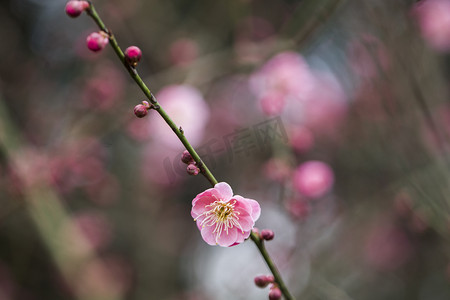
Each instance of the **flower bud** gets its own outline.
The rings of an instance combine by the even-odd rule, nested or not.
[[[125,58],[128,63],[132,66],[135,67],[140,60],[142,56],[142,52],[141,51],[138,47],[134,46],[129,46],[125,51]]]
[[[186,150],[185,150],[182,155],[181,157],[181,161],[186,164],[190,164],[194,162],[194,161],[190,153]]]
[[[149,102],[144,100],[143,102],[142,100],[142,104],[148,109],[150,109],[152,107]]]
[[[142,118],[146,116],[148,112],[148,110],[146,106],[142,104],[137,104],[134,109],[134,113],[138,118]]]
[[[200,172],[199,168],[194,164],[192,163],[187,166],[187,173],[190,175],[198,175],[199,171]]]
[[[87,38],[86,43],[87,41],[87,47],[92,51],[97,52],[101,50],[107,45],[109,41],[109,37],[108,36],[105,32],[101,31],[99,32],[94,32],[90,34]]]
[[[83,11],[89,7],[89,3],[86,1],[82,1],[72,0],[67,3],[65,9],[67,15],[74,18],[80,16]]]
[[[274,281],[274,277],[271,275],[259,275],[254,278],[255,285],[261,288],[263,288],[267,286],[268,284],[273,282]]]
[[[278,287],[275,287],[271,288],[271,289],[269,293],[269,300],[277,300],[281,299],[282,295],[281,291]]]
[[[260,234],[261,238],[268,241],[273,239],[274,237],[274,232],[271,230],[267,229],[263,229]]]

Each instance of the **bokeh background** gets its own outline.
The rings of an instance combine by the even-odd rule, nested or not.
[[[98,11],[123,48],[136,44],[144,53],[137,70],[165,108],[185,132],[219,181],[227,181],[237,194],[260,201],[263,213],[255,226],[275,230],[275,239],[266,244],[296,299],[419,299],[450,300],[450,102],[449,93],[450,61],[450,1],[364,0],[235,0],[99,1],[94,1]],[[0,299],[189,299],[267,299],[268,289],[258,289],[253,283],[254,276],[269,273],[255,246],[250,241],[231,248],[212,247],[204,243],[190,215],[192,198],[210,186],[203,176],[189,176],[179,159],[183,148],[154,111],[141,120],[133,116],[133,107],[145,99],[109,46],[99,53],[90,53],[85,44],[86,35],[98,30],[86,13],[74,20],[64,13],[65,0],[2,0],[0,8]]]

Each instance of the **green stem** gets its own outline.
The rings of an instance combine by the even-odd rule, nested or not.
[[[90,15],[102,31],[106,32],[109,36],[109,41],[111,46],[133,79],[143,92],[152,105],[152,106],[160,115],[174,132],[190,154],[203,174],[211,184],[213,186],[218,183],[218,182],[192,146],[188,141],[184,135],[184,133],[181,128],[180,129],[159,104],[154,96],[138,74],[137,70],[126,62],[124,53],[118,44],[117,41],[112,33],[105,25],[97,13],[92,3],[90,3],[90,6],[87,11],[88,15]]]
[[[264,244],[264,240],[260,238],[258,234],[257,234],[252,231],[250,235],[250,237],[257,247],[264,259],[267,265],[272,273],[274,277],[275,281],[286,299],[290,300],[294,300],[295,298],[291,295],[284,282],[282,279],[281,275],[276,266],[272,260],[266,249]]]
[[[111,31],[107,28],[97,13],[92,3],[90,3],[90,6],[87,10],[88,15],[92,18],[102,31],[106,32],[109,36],[109,41],[111,46],[133,79],[143,92],[152,105],[152,106],[160,115],[174,132],[191,155],[204,176],[205,176],[212,186],[216,185],[218,182],[201,158],[186,138],[182,129],[178,127],[159,104],[154,96],[138,74],[137,70],[126,62],[124,54]],[[250,237],[256,245],[267,264],[275,279],[275,281],[286,299],[290,300],[294,300],[294,298],[289,292],[279,272],[267,251],[262,240],[255,233],[251,232]]]

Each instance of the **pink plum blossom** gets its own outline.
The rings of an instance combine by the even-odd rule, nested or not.
[[[331,188],[334,182],[334,175],[332,169],[325,163],[318,161],[309,161],[300,165],[296,170],[294,176],[294,185],[297,190],[302,194],[310,198],[319,198],[325,195]]]
[[[239,244],[249,237],[251,231],[260,215],[260,206],[257,201],[233,194],[231,187],[226,182],[222,182],[203,192],[197,195],[194,199],[191,214],[195,221],[204,241],[210,245],[218,245],[223,247],[227,247]]]

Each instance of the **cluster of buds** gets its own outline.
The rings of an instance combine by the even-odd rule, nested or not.
[[[136,117],[141,118],[145,117],[148,113],[148,110],[152,107],[149,103],[148,101],[142,101],[142,103],[135,106],[134,109],[134,115],[135,113]]]
[[[77,17],[82,14],[82,12],[89,8],[90,4],[86,1],[85,1],[72,0],[67,3],[65,8],[66,14],[73,18]]]
[[[108,44],[110,37],[108,33],[104,31],[97,32],[93,32],[87,37],[86,42],[88,49],[94,52],[98,52],[102,50]],[[78,0],[72,0],[67,3],[65,8],[66,14],[73,18],[77,17],[82,14],[83,11],[89,9],[90,5],[88,1]],[[131,67],[136,67],[142,56],[142,52],[138,47],[134,46],[130,46],[125,50],[124,55],[125,60]]]
[[[182,153],[181,160],[182,162],[186,164],[187,164],[187,173],[190,175],[198,175],[200,172],[200,170],[196,164],[196,163],[189,152],[186,150]]]
[[[270,288],[269,297],[270,300],[276,300],[281,299],[282,295],[281,291],[278,286],[275,282],[274,277],[271,275],[259,275],[254,278],[255,285],[261,288],[265,288],[266,287],[270,284]]]

